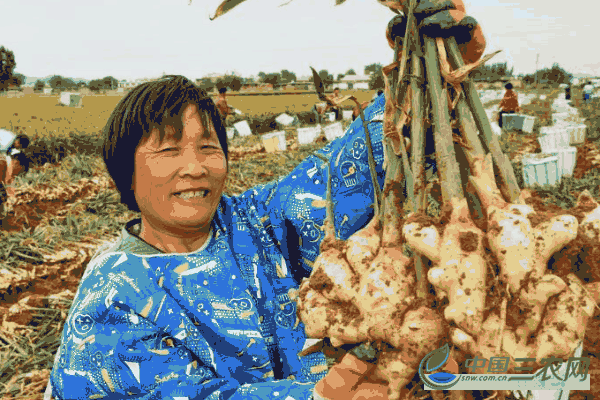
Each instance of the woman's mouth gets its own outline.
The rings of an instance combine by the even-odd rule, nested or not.
[[[175,196],[182,199],[187,200],[193,199],[196,198],[204,198],[208,196],[209,190],[200,190],[196,191],[188,191],[177,193],[175,193]]]

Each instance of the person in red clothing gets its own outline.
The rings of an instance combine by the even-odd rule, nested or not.
[[[226,96],[227,87],[222,87],[220,88],[219,89],[219,94],[218,99],[215,104],[218,110],[222,117],[222,120],[225,121],[229,115],[233,114],[234,110],[232,107],[228,106]]]
[[[518,101],[518,97],[517,93],[513,89],[513,85],[510,83],[505,84],[506,92],[499,106],[500,108],[498,125],[502,129],[502,118],[503,114],[510,114],[515,113],[520,111],[520,107]]]

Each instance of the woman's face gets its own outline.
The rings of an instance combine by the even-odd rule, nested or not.
[[[195,105],[188,105],[183,112],[183,134],[179,142],[173,138],[174,130],[170,125],[166,127],[164,140],[159,144],[159,131],[155,128],[148,139],[137,147],[134,160],[135,164],[134,171],[133,189],[137,203],[140,209],[144,228],[161,233],[193,236],[194,232],[205,231],[209,227],[221,197],[227,175],[227,165],[225,156],[213,127],[208,131],[204,129]]]

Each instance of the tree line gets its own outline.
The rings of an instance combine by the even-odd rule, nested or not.
[[[266,84],[272,85],[274,89],[297,82],[297,75],[293,72],[285,69],[279,72],[259,72],[258,79],[240,77],[233,73],[224,76],[216,80],[206,77],[196,81],[200,87],[209,92],[225,87],[232,91],[239,91],[244,85]],[[51,88],[57,90],[75,90],[79,88],[86,87],[93,91],[109,90],[118,88],[118,80],[110,76],[88,82],[76,82],[69,78],[65,78],[59,75],[54,75],[48,82]],[[25,76],[15,72],[16,63],[14,53],[1,45],[0,50],[0,92],[4,92],[11,86],[21,87],[25,80]],[[514,68],[509,68],[506,62],[480,66],[471,73],[471,78],[475,81],[483,81],[490,82],[507,80],[513,77]],[[573,76],[556,63],[550,68],[539,70],[535,73],[522,76],[524,83],[533,83],[537,80],[541,83],[559,84],[571,82]],[[384,83],[382,70],[383,66],[379,62],[364,66],[364,74],[369,76],[369,89],[384,89]],[[347,76],[356,74],[355,69],[350,69],[344,74],[338,74],[336,78],[325,69],[321,69],[318,74],[325,87],[329,89],[338,81]],[[34,83],[34,90],[41,91],[46,85],[45,81],[39,80]],[[312,74],[308,83],[312,83]]]

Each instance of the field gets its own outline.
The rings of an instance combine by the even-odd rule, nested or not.
[[[115,237],[124,223],[136,215],[119,203],[118,195],[104,168],[100,155],[101,130],[120,97],[100,95],[84,97],[83,108],[68,108],[57,105],[57,96],[26,95],[18,98],[0,98],[0,128],[25,133],[32,138],[36,164],[25,176],[16,179],[15,192],[9,203],[9,214],[0,233],[0,358],[0,399],[42,399],[65,319],[85,266],[98,245]],[[230,142],[230,173],[225,193],[236,195],[260,183],[268,182],[290,172],[303,159],[326,143],[323,137],[310,146],[299,146],[296,141],[294,129],[287,130],[288,151],[281,153],[265,153],[258,135],[247,138],[236,138]],[[591,163],[588,158],[600,154],[596,142],[589,142],[578,149],[578,179],[564,179],[558,189],[537,188],[536,198],[549,210],[556,212],[558,207],[570,208],[581,191],[588,188],[596,199],[600,200],[600,163]],[[315,95],[229,97],[230,105],[257,119],[266,118],[284,112],[298,114],[308,111],[319,100]],[[584,355],[593,359],[592,388],[599,386],[600,373],[597,358],[600,354],[600,314],[596,313],[584,342]],[[502,148],[514,158],[520,153],[540,151],[534,134],[505,136],[501,138]],[[544,92],[550,101],[535,101],[525,108],[525,112],[539,117],[541,126],[551,122],[550,100],[558,94],[557,90],[548,89]],[[579,104],[581,114],[587,117],[591,129],[600,129],[600,104],[585,107]],[[371,100],[373,92],[360,92],[359,101]],[[577,400],[584,399],[592,393],[576,393]],[[518,173],[520,166],[516,161],[514,166]]]

